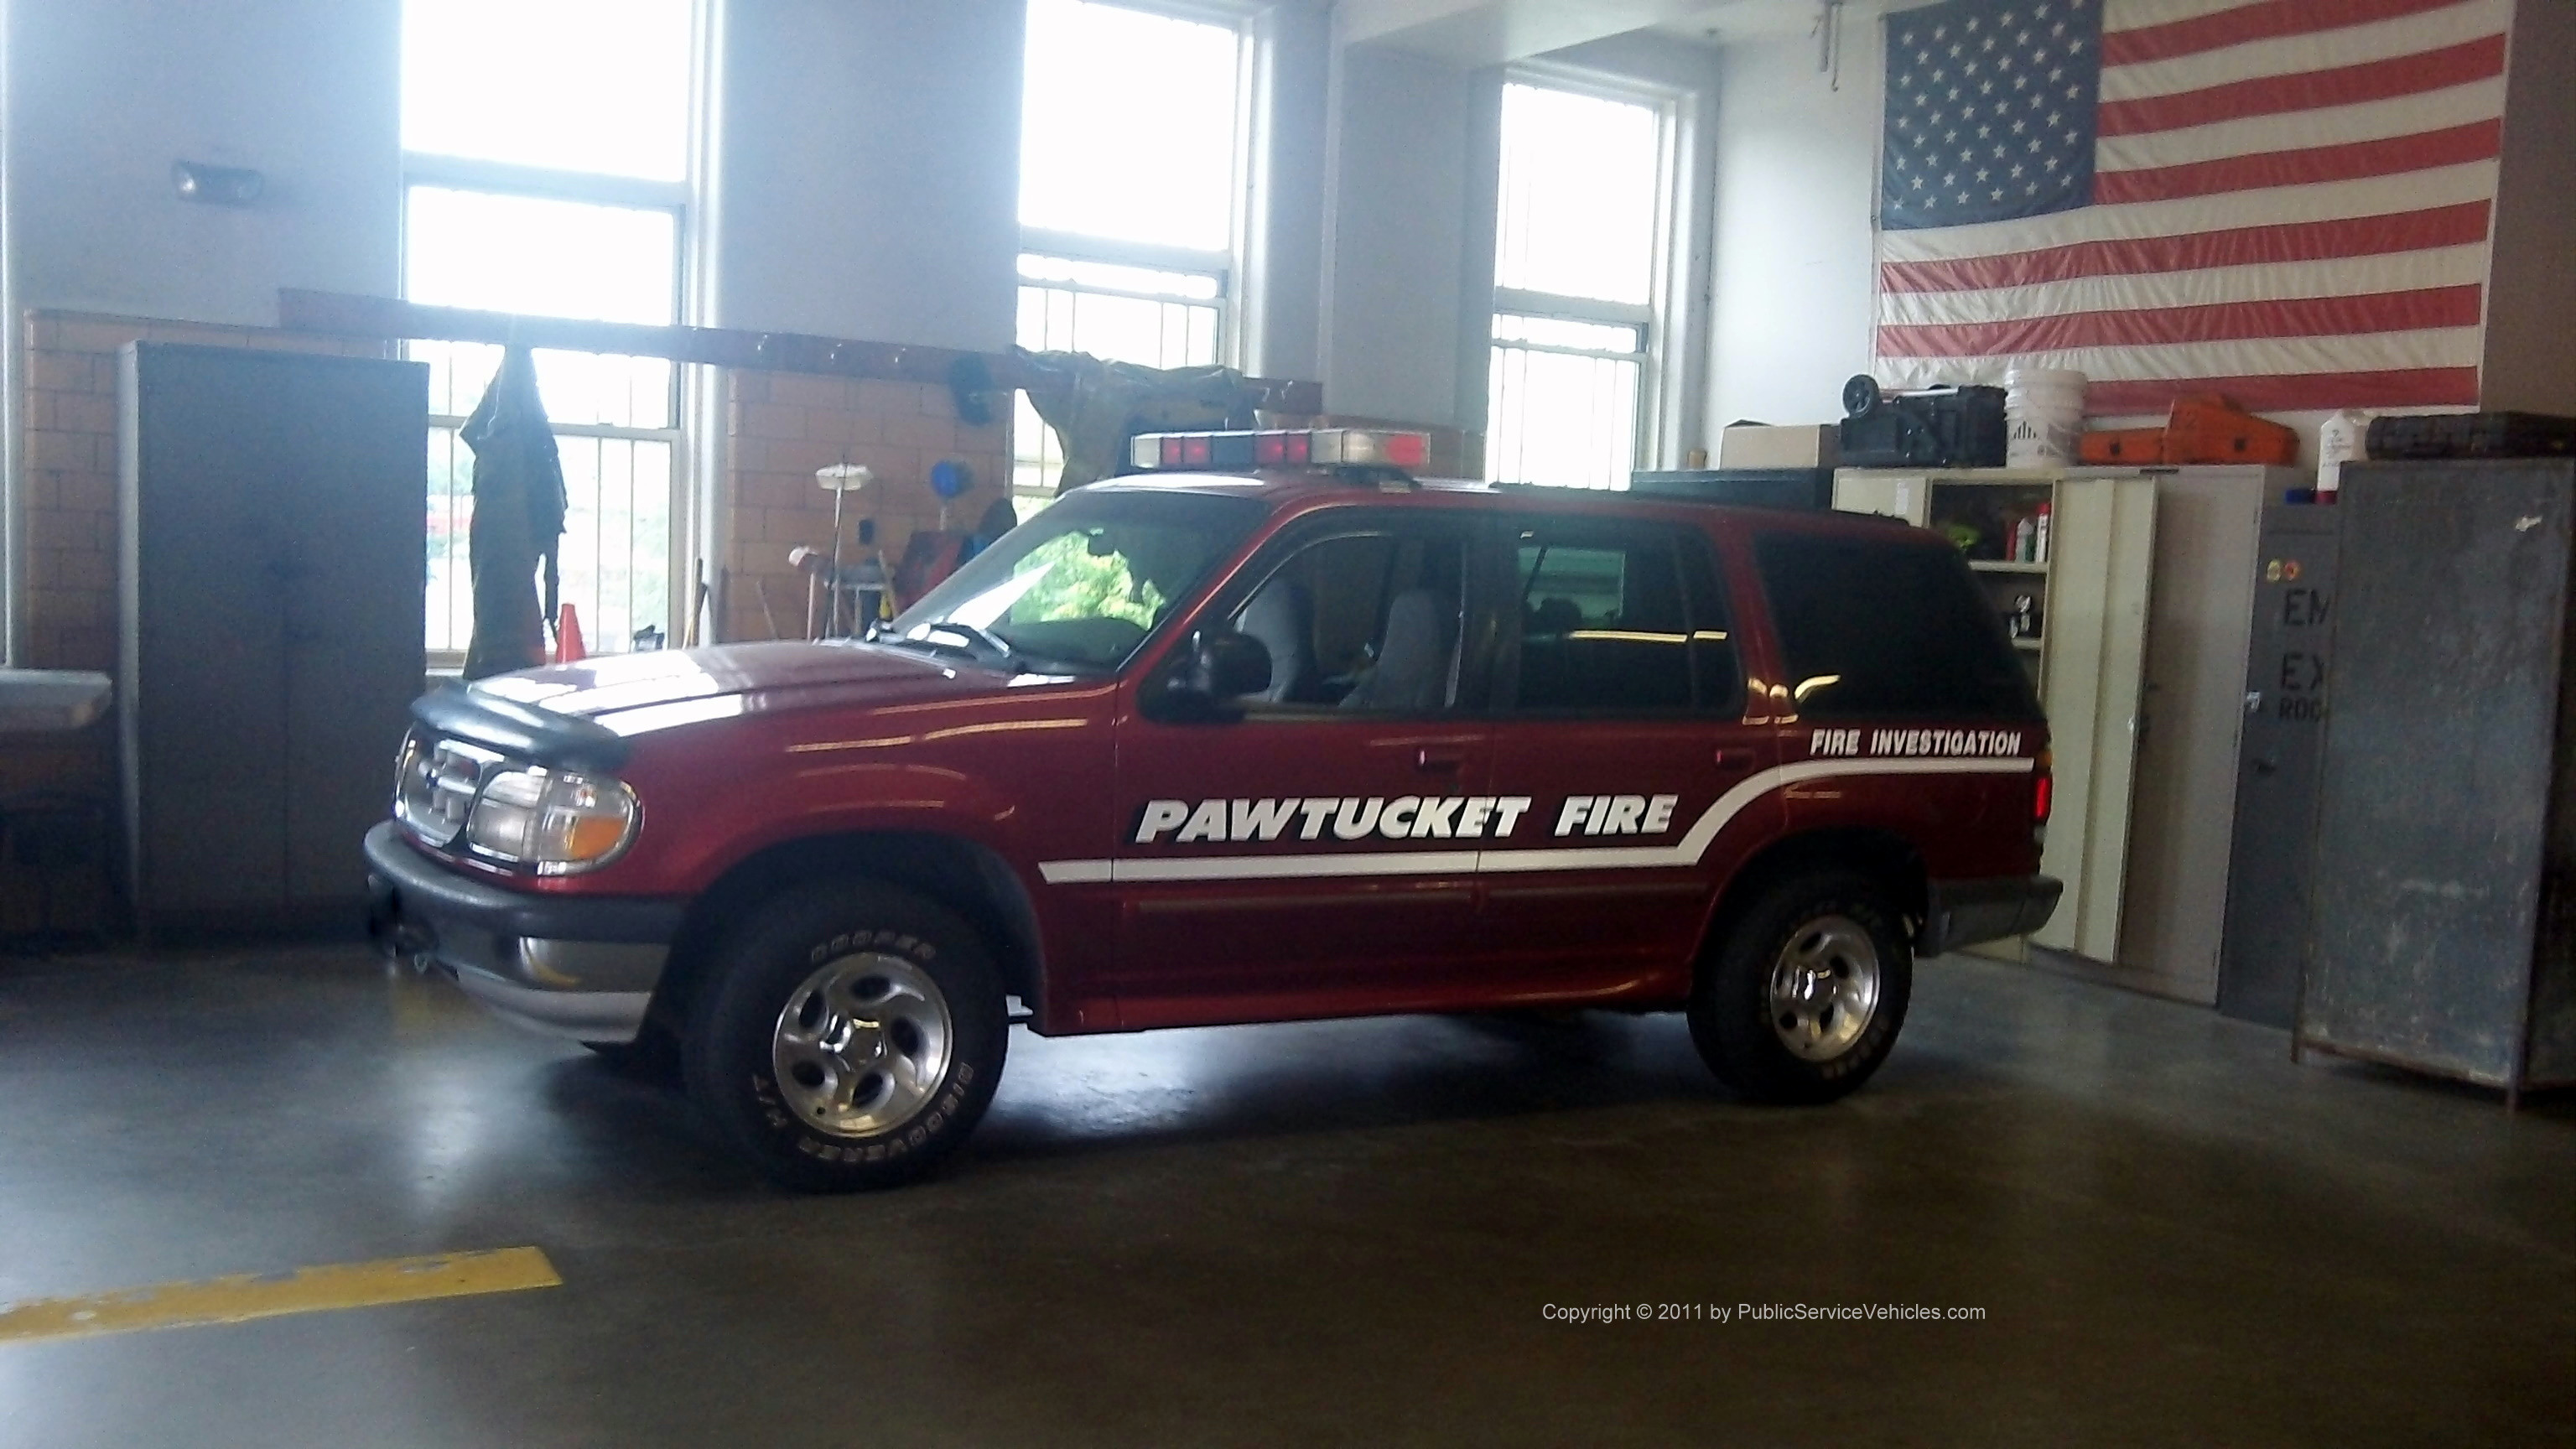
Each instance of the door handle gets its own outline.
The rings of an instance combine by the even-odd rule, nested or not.
[[[2253,769],[2256,774],[2262,776],[2270,776],[2277,772],[2277,763],[2273,760],[2257,757],[2252,762]]]
[[[1739,772],[1749,770],[1754,763],[1754,751],[1746,747],[1721,747],[1714,752],[1714,762],[1719,770],[1727,772]]]
[[[1464,755],[1453,752],[1424,748],[1416,752],[1416,769],[1424,773],[1443,774],[1457,774],[1464,766]]]

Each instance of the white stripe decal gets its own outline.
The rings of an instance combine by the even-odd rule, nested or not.
[[[1894,774],[2021,774],[2035,768],[2032,758],[1806,760],[1757,772],[1719,796],[1675,845],[1667,846],[1602,847],[1135,858],[1053,861],[1039,864],[1041,879],[1050,884],[1521,873],[1545,871],[1695,867],[1724,826],[1755,800],[1775,789],[1816,778]]]

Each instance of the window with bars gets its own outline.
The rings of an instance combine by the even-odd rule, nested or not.
[[[695,114],[697,0],[405,0],[403,20],[404,296],[417,302],[533,315],[663,325],[679,320]],[[663,637],[681,627],[674,587],[686,535],[682,377],[668,360],[538,350],[537,380],[563,463],[568,509],[559,565],[563,600],[575,606],[593,652],[624,650],[647,631]],[[428,644],[434,661],[452,661],[466,650],[472,630],[469,549],[473,456],[459,434],[500,363],[498,346],[416,341],[408,354],[430,364]],[[559,57],[578,50],[585,64],[566,69]],[[493,48],[487,37],[505,32],[514,44]]]
[[[1670,110],[1663,104],[1524,80],[1504,85],[1486,451],[1486,474],[1494,480],[1605,488],[1622,487],[1653,425],[1649,404],[1662,343],[1655,324],[1666,248]]]
[[[1031,350],[1066,350],[1156,368],[1227,362],[1244,157],[1247,41],[1227,6],[1146,6],[1091,0],[1030,0],[1024,77],[1017,341]],[[1052,499],[1063,462],[1058,442],[1022,396],[1015,411],[1012,494],[1023,518]]]

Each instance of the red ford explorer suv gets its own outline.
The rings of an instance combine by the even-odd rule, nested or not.
[[[994,1094],[1013,1020],[1045,1036],[1372,1014],[1584,1007],[1681,1012],[1713,1072],[1757,1101],[1819,1103],[1855,1089],[1887,1056],[1906,1013],[1913,956],[2035,929],[2059,893],[2037,870],[2049,785],[2044,723],[2018,659],[1955,548],[1929,532],[1842,514],[1730,508],[1668,497],[1413,480],[1420,436],[1339,431],[1140,437],[1135,474],[1072,492],[970,562],[867,642],[761,643],[615,657],[490,679],[422,698],[400,760],[393,817],[366,838],[378,938],[509,1018],[631,1058],[676,1052],[700,1108],[776,1181],[808,1189],[878,1186],[915,1176],[965,1138]]]

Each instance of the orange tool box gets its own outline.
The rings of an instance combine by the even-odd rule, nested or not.
[[[2164,464],[2169,465],[2248,463],[2289,465],[2297,462],[2298,444],[2294,430],[2238,410],[2219,395],[2187,395],[2173,401],[2165,428],[2098,431],[2084,434],[2079,441],[2079,458],[2086,463]]]
[[[2103,430],[2084,433],[2079,437],[2079,459],[2089,464],[2158,464],[2163,462],[2165,430],[2161,428]]]

